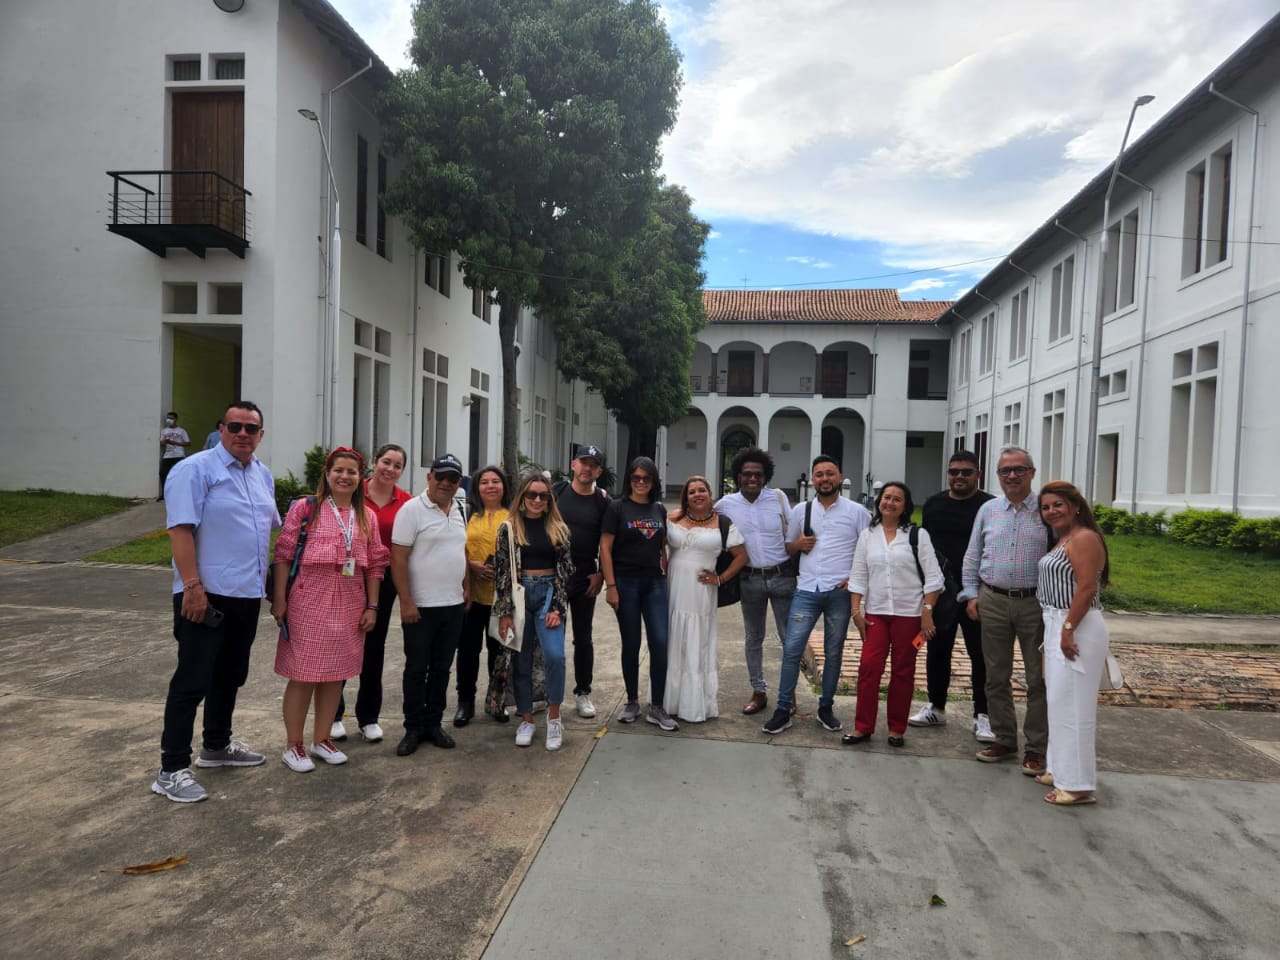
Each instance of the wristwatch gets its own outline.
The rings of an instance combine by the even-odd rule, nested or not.
[[[923,609],[932,612],[934,608],[933,604],[927,603],[927,602],[923,604]]]
[[[1064,621],[1063,626],[1063,631],[1074,631],[1075,625],[1069,621]]]

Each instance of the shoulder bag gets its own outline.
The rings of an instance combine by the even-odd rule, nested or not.
[[[512,637],[504,637],[499,630],[500,618],[496,612],[491,614],[488,632],[502,645],[516,652],[520,651],[523,639],[525,615],[525,589],[520,583],[514,529],[509,521],[504,521],[499,530],[506,529],[508,538],[510,582],[513,607],[512,615],[513,623]]]
[[[732,563],[733,555],[728,549],[727,542],[731,522],[728,516],[720,514],[718,518],[722,549],[716,560],[715,571],[719,577]],[[740,602],[740,588],[739,575],[727,581],[722,580],[717,589],[717,607],[729,606]]]
[[[958,588],[946,557],[934,548],[935,557],[943,576],[944,583],[934,605],[933,622],[937,630],[948,630],[957,620],[959,603],[957,598]],[[909,531],[909,540],[918,573],[923,586],[926,579],[919,558],[919,525],[912,524]]]

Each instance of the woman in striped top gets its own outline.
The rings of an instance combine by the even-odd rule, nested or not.
[[[1038,501],[1042,520],[1056,534],[1057,544],[1039,560],[1037,598],[1042,605],[1044,625],[1044,671],[1047,697],[1049,736],[1046,770],[1036,781],[1055,787],[1045,798],[1046,803],[1065,806],[1095,803],[1097,694],[1109,644],[1107,631],[1101,615],[1099,591],[1108,580],[1109,565],[1105,542],[1086,500],[1073,484],[1056,480],[1042,487]]]

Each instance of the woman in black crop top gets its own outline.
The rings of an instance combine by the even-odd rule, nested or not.
[[[499,617],[499,631],[504,636],[513,626],[514,608],[512,578],[517,577],[525,592],[524,631],[520,650],[513,660],[517,710],[523,718],[516,731],[516,746],[530,746],[535,732],[532,707],[532,669],[535,644],[542,648],[545,667],[545,683],[548,703],[547,750],[558,750],[564,734],[560,714],[565,682],[564,619],[567,606],[567,584],[573,569],[569,551],[570,533],[560,514],[546,479],[539,473],[525,476],[515,496],[510,517],[498,530],[495,548],[495,586],[494,611]],[[512,544],[515,548],[516,570],[511,569]]]

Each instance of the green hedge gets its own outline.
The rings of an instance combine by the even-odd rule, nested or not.
[[[1187,509],[1168,518],[1165,511],[1131,514],[1124,510],[1096,504],[1094,511],[1099,527],[1107,534],[1156,536],[1167,535],[1170,539],[1196,546],[1230,549],[1251,553],[1259,552],[1280,555],[1280,517],[1264,518],[1244,518],[1228,511]]]

